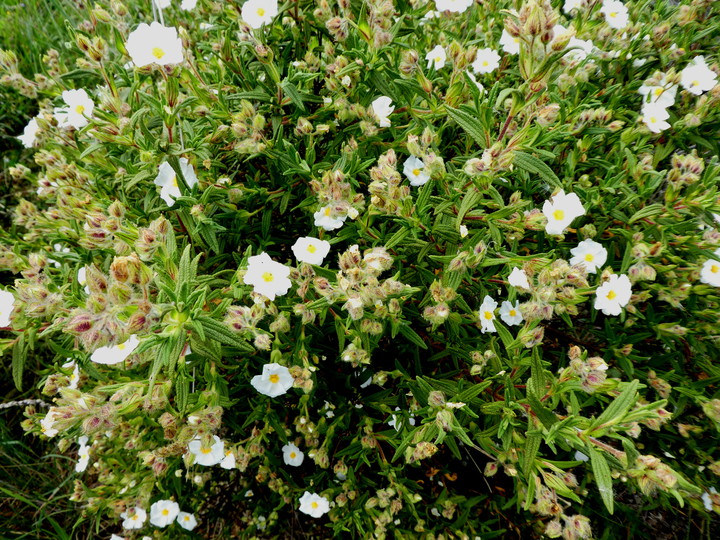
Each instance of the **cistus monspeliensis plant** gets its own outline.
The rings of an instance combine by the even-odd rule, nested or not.
[[[3,361],[11,366],[15,384],[46,403],[27,406],[24,427],[32,436],[55,439],[60,452],[78,461],[69,493],[86,520],[124,538],[231,537],[484,538],[507,535],[577,538],[612,537],[642,501],[707,523],[718,511],[720,381],[720,211],[718,162],[720,6],[717,2],[438,0],[350,0],[99,1],[71,34],[71,48],[47,52],[42,75],[22,74],[13,51],[0,51],[3,82],[38,100],[40,111],[17,138],[28,149],[10,171],[21,199],[1,236],[0,265],[11,283],[0,292]]]

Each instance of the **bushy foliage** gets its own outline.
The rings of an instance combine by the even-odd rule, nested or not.
[[[716,440],[720,423],[718,293],[720,269],[717,54],[720,8],[709,0],[680,3],[572,1],[363,1],[157,1],[129,4],[98,2],[73,32],[74,50],[47,52],[42,77],[25,78],[12,51],[0,51],[4,82],[39,102],[40,111],[20,138],[29,151],[10,171],[25,196],[15,207],[12,224],[0,233],[0,266],[16,279],[0,296],[1,345],[18,389],[37,378],[48,407],[27,406],[24,427],[77,460],[72,498],[86,516],[128,538],[175,537],[185,529],[201,536],[315,536],[470,538],[505,534],[501,513],[512,507],[525,534],[585,539],[609,526],[595,517],[614,513],[618,488],[670,507],[684,505],[705,516],[720,512],[720,496],[712,489],[720,469]]]

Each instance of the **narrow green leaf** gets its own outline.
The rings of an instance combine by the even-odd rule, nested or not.
[[[612,515],[614,510],[614,503],[611,472],[604,455],[593,447],[589,445],[588,450],[593,473],[595,477],[595,482],[599,490],[602,499],[609,513]]]
[[[538,158],[527,153],[519,151],[515,151],[513,155],[514,158],[513,163],[518,167],[530,173],[536,174],[540,176],[542,180],[555,187],[562,188],[563,186],[560,180],[548,165]]]
[[[469,134],[481,148],[486,148],[486,138],[485,133],[479,120],[477,117],[465,111],[447,106],[445,108],[449,116]]]
[[[12,352],[12,375],[15,386],[20,392],[22,389],[22,376],[26,359],[25,348],[25,336],[22,332],[18,337]]]
[[[531,378],[533,382],[533,386],[532,391],[538,399],[542,398],[545,394],[545,376],[540,357],[539,348],[534,346],[532,353],[531,362]]]
[[[423,349],[427,349],[427,344],[423,340],[409,325],[401,323],[398,328],[400,334],[401,334],[410,341],[418,346]]]
[[[592,431],[605,424],[620,421],[630,407],[634,402],[636,398],[635,396],[639,382],[637,378],[629,383],[623,391],[603,412],[600,416],[595,419],[589,427],[587,431]]]
[[[534,431],[532,432],[528,432],[526,436],[525,449],[523,456],[523,472],[526,477],[528,477],[532,471],[535,459],[538,453],[542,438],[541,433]]]

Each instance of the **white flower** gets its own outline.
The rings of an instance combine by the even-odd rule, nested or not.
[[[192,10],[196,7],[197,1],[198,0],[182,0],[182,4],[181,2],[180,8],[186,11]]]
[[[519,302],[520,301],[516,301],[515,305],[508,301],[504,301],[501,306],[500,311],[500,315],[502,319],[506,324],[510,326],[514,325],[518,325],[523,322],[523,317],[520,311]]]
[[[305,491],[303,495],[299,500],[300,504],[299,510],[304,513],[316,518],[320,517],[329,511],[329,502],[326,498],[315,493],[312,494],[306,491]]]
[[[434,67],[435,70],[438,70],[444,67],[447,60],[447,55],[445,49],[440,45],[436,45],[431,51],[426,54],[425,58],[428,62],[427,69]]]
[[[604,0],[600,12],[604,14],[607,23],[611,28],[618,29],[623,29],[628,25],[629,19],[628,9],[622,2],[615,0]]]
[[[41,430],[43,434],[50,438],[54,437],[59,431],[53,427],[57,413],[54,409],[51,408],[46,415],[40,422]]]
[[[197,526],[197,520],[193,514],[186,512],[181,512],[178,513],[176,521],[182,528],[186,530],[191,531]]]
[[[166,65],[182,63],[184,59],[182,42],[175,27],[166,27],[157,22],[152,22],[151,24],[141,23],[128,37],[125,47],[135,66],[142,67],[152,64]]]
[[[663,106],[657,103],[644,103],[642,110],[642,120],[651,132],[655,133],[659,133],[671,127],[669,123],[665,120],[669,119],[669,114]]]
[[[231,450],[225,450],[225,456],[220,463],[220,467],[228,470],[236,468],[236,460],[235,453]]]
[[[165,9],[169,7],[171,4],[171,0],[153,0],[153,1],[157,8],[161,9]]]
[[[70,126],[79,129],[87,125],[88,121],[87,117],[91,115],[94,109],[94,103],[83,88],[79,90],[67,90],[62,93],[62,97],[67,107],[57,108],[54,109],[54,116],[58,122],[58,126],[62,128]]]
[[[206,466],[213,466],[221,462],[225,458],[224,441],[214,434],[213,438],[214,442],[211,446],[207,446],[203,445],[201,438],[197,437],[188,443],[188,451],[195,456],[195,464]]]
[[[601,268],[605,263],[607,259],[607,250],[601,244],[590,239],[586,239],[578,244],[578,246],[570,250],[573,256],[570,260],[570,265],[582,265],[590,273],[596,273],[597,269]]]
[[[511,36],[507,30],[503,29],[499,42],[504,51],[509,54],[514,55],[519,54],[520,48],[520,42],[519,38]]]
[[[579,451],[576,451],[574,455],[574,459],[578,461],[589,461],[589,457],[585,454]]]
[[[627,275],[621,275],[613,274],[610,279],[598,287],[596,291],[596,298],[594,304],[595,309],[601,310],[606,315],[618,315],[622,312],[621,308],[625,306],[629,302],[631,295],[631,284]]]
[[[37,121],[37,117],[30,120],[23,130],[23,134],[17,137],[21,142],[25,148],[32,148],[37,140],[37,134],[40,129]]]
[[[67,388],[72,389],[77,389],[78,384],[80,375],[79,371],[79,367],[74,360],[70,360],[66,362],[61,366],[64,368],[73,368],[73,372],[69,377],[69,383]]]
[[[579,9],[581,8],[583,4],[583,0],[565,0],[563,7],[563,12],[567,14],[568,14],[574,9]]]
[[[496,330],[494,323],[495,317],[496,319],[494,312],[498,305],[498,303],[486,294],[479,310],[479,314],[481,325],[481,333],[490,332],[495,332]]]
[[[110,540],[125,540],[125,538],[113,533],[109,539]]]
[[[421,186],[429,181],[430,177],[425,171],[425,166],[422,160],[414,156],[411,156],[404,161],[403,172],[410,182],[411,186]]]
[[[112,365],[123,362],[126,358],[132,354],[139,344],[139,341],[136,335],[132,335],[123,343],[112,346],[104,346],[99,348],[91,354],[90,360],[99,364]]]
[[[500,57],[497,52],[489,48],[484,48],[482,49],[478,49],[475,61],[472,64],[472,68],[476,74],[485,74],[490,73],[499,67]]]
[[[79,285],[83,286],[85,294],[90,294],[89,286],[87,284],[87,272],[86,267],[82,267],[78,270],[77,277],[77,281]]]
[[[467,237],[468,233],[469,233],[468,229],[466,225],[462,224],[461,226],[460,224],[459,231],[460,237],[463,238]]]
[[[300,237],[291,248],[297,260],[306,263],[316,265],[321,265],[324,259],[328,254],[331,246],[329,242],[312,237]]]
[[[713,259],[708,259],[702,266],[700,274],[700,282],[706,284],[711,285],[716,287],[720,287],[720,261]],[[715,257],[720,258],[720,248],[714,252]]]
[[[638,93],[644,97],[643,103],[653,103],[661,106],[667,108],[674,104],[678,86],[679,85],[667,83],[666,77],[663,77],[658,86],[648,86],[644,84],[639,88]]]
[[[475,85],[481,94],[484,90],[484,86],[479,82],[477,80],[475,76],[470,70],[466,70],[465,72],[468,77]]]
[[[248,260],[248,269],[243,279],[244,283],[248,285],[253,285],[253,291],[263,295],[272,301],[275,300],[276,295],[282,295],[286,294],[291,286],[291,282],[288,277],[290,273],[290,268],[272,260],[268,254],[264,252],[256,256],[251,256]]]
[[[461,13],[465,11],[472,5],[474,0],[436,0],[435,3],[437,11],[446,11],[458,13]]]
[[[288,443],[282,447],[283,455],[283,459],[286,465],[295,466],[299,466],[303,463],[304,459],[304,455],[294,443]]]
[[[150,510],[150,523],[157,527],[165,527],[171,524],[175,519],[179,513],[179,506],[176,502],[168,500],[159,500],[152,504]]]
[[[591,40],[582,40],[575,37],[571,37],[568,43],[568,48],[574,48],[566,54],[571,60],[583,61],[588,55],[592,54],[595,47]]]
[[[78,440],[80,447],[78,451],[78,462],[76,463],[75,470],[77,472],[84,472],[88,466],[89,460],[89,451],[90,447],[86,445],[88,440],[88,436],[81,436]]]
[[[519,268],[513,268],[513,269],[508,277],[508,281],[510,285],[520,289],[530,290],[530,286],[529,282],[528,277],[525,271]]]
[[[180,189],[176,172],[168,162],[164,161],[158,168],[158,174],[154,180],[154,184],[161,187],[160,196],[168,206],[172,206],[177,198],[182,195]],[[198,183],[198,179],[193,167],[185,157],[179,159],[180,169],[185,180],[190,190]]]
[[[14,308],[15,299],[14,295],[10,292],[0,289],[0,327],[9,327],[11,324],[10,315]]]
[[[717,84],[717,75],[707,65],[703,56],[696,56],[688,66],[681,71],[681,83],[682,87],[691,93],[698,96],[711,89]]]
[[[314,213],[314,225],[322,228],[327,231],[330,231],[342,227],[348,215],[340,215],[333,217],[333,207],[330,205],[326,205]]]
[[[379,127],[387,127],[391,126],[389,115],[393,112],[395,108],[392,104],[392,98],[385,96],[381,96],[374,100],[371,105],[373,111],[379,122]]]
[[[139,506],[134,506],[134,512],[126,511],[119,516],[124,520],[121,526],[125,529],[138,529],[142,528],[144,524],[147,519],[147,512],[143,508]]]
[[[543,214],[547,217],[548,221],[546,228],[546,233],[558,235],[562,233],[566,229],[575,218],[585,214],[585,210],[579,198],[576,193],[565,194],[564,190],[560,190],[557,194],[551,197],[552,200],[545,201],[543,207]]]
[[[254,376],[251,381],[251,385],[259,392],[270,397],[276,397],[285,393],[293,386],[294,380],[287,368],[276,363],[264,364],[262,374]]]
[[[241,12],[242,19],[253,29],[257,29],[268,23],[272,22],[273,18],[278,14],[278,4],[277,0],[248,0],[243,6]]]

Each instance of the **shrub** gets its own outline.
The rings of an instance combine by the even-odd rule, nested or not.
[[[22,137],[33,158],[10,169],[19,186],[31,186],[2,235],[2,268],[19,276],[2,296],[3,345],[17,387],[38,379],[51,408],[26,407],[26,430],[58,441],[59,450],[78,459],[72,497],[96,523],[124,535],[180,535],[181,527],[208,536],[493,537],[507,532],[587,539],[595,531],[615,535],[607,516],[637,493],[664,508],[687,505],[703,519],[720,510],[720,496],[712,488],[720,468],[715,439],[720,420],[717,317],[720,256],[718,185],[718,5],[706,0],[674,5],[656,2],[443,1],[289,2],[184,0],[131,5],[98,3],[74,32],[75,53],[46,55],[47,77],[34,82],[21,76],[12,52],[2,51],[6,76],[20,92],[41,97],[39,113]]]

